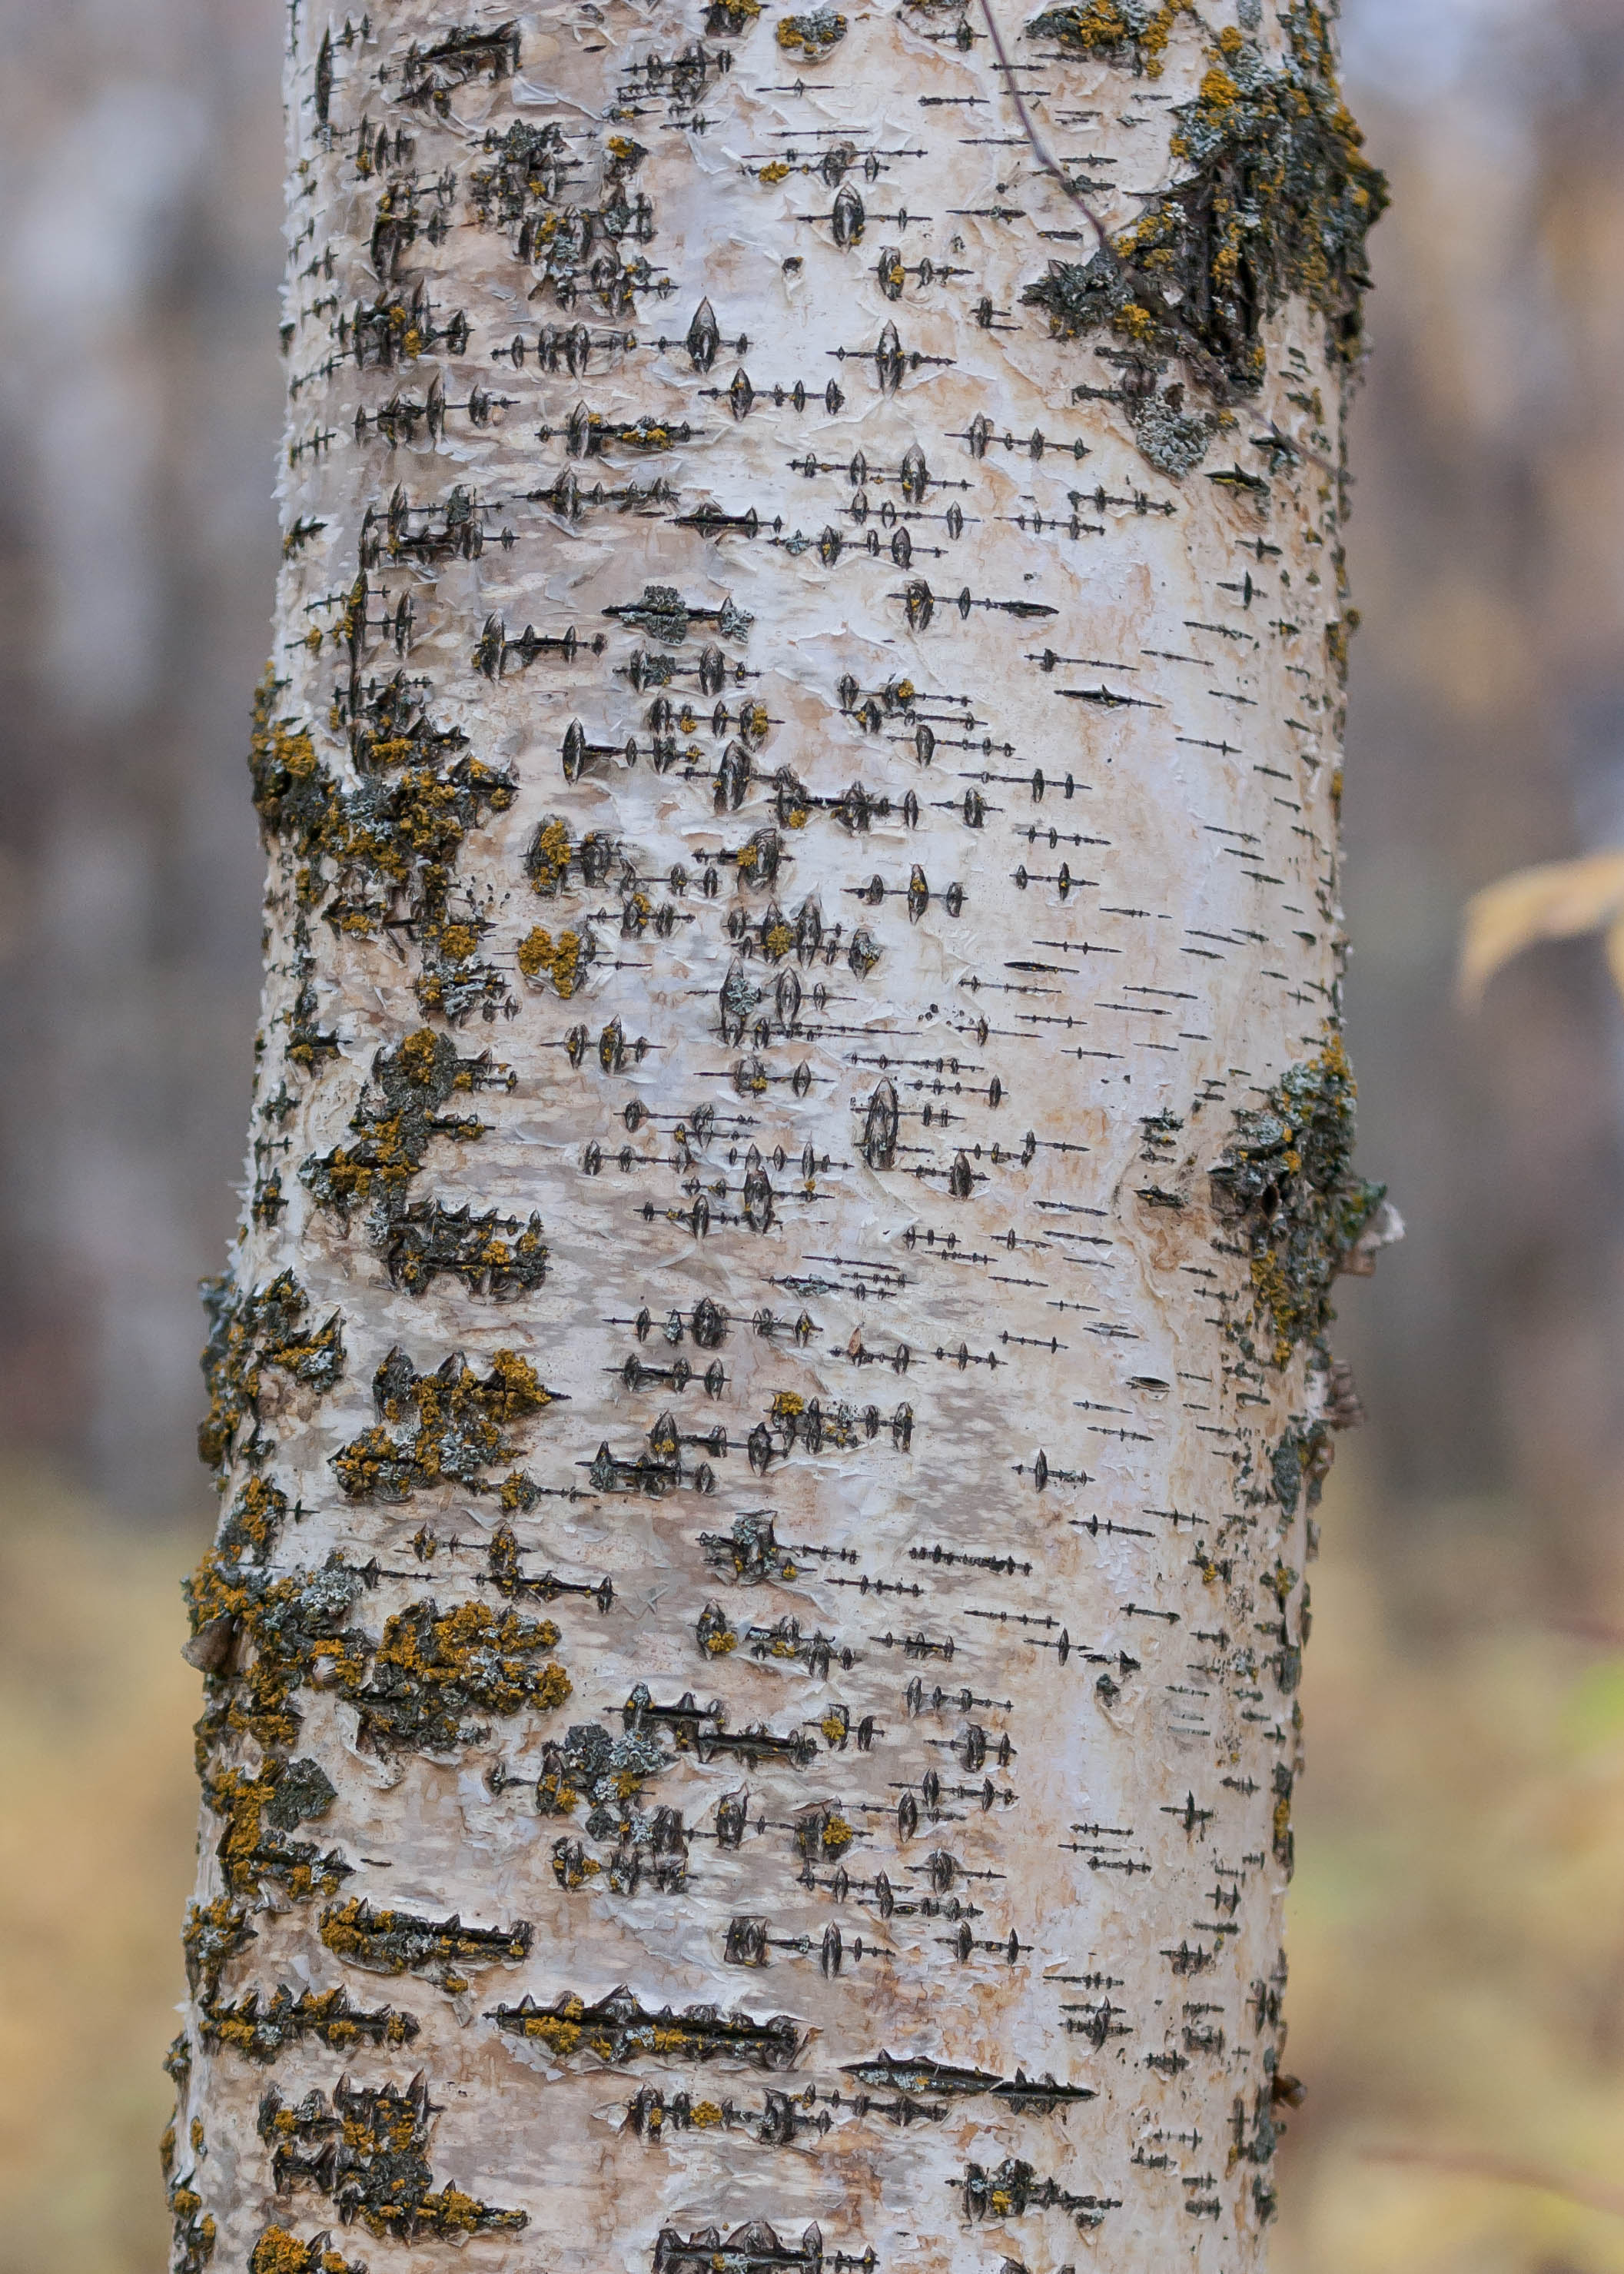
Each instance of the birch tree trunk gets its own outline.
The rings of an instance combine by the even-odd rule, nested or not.
[[[192,1585],[204,1809],[169,2164],[177,2268],[329,2274],[441,2260],[570,2274],[1243,2269],[1262,2263],[1285,2075],[1282,1933],[1317,1486],[1351,1396],[1325,1352],[1330,1279],[1387,1236],[1380,1193],[1350,1177],[1351,1092],[1339,1035],[1336,814],[1345,635],[1337,474],[1365,233],[1383,195],[1339,100],[1319,11],[1101,0],[997,25],[954,0],[793,16],[745,0],[616,0],[505,15],[477,0],[376,0],[366,14],[291,0],[285,569],[251,760],[270,858],[251,1201],[205,1356],[222,1525]]]

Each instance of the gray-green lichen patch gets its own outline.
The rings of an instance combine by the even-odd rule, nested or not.
[[[437,1201],[412,1203],[382,1221],[379,1246],[392,1282],[411,1294],[423,1293],[439,1275],[460,1277],[469,1291],[498,1299],[537,1288],[545,1279],[547,1253],[539,1216],[533,1211],[525,1220],[505,1216],[492,1209],[477,1213],[467,1203],[454,1209]]]
[[[1329,1428],[1324,1420],[1294,1422],[1270,1452],[1270,1470],[1274,1496],[1286,1517],[1294,1516],[1305,1492],[1306,1508],[1311,1511],[1320,1503],[1324,1480],[1331,1466],[1333,1449]]]
[[[1219,420],[1214,413],[1185,410],[1183,386],[1176,383],[1159,394],[1147,393],[1131,397],[1126,407],[1138,446],[1147,461],[1171,477],[1181,478],[1199,465],[1218,427]]]
[[[244,1906],[224,1896],[205,1903],[190,1904],[181,1939],[190,1987],[207,2004],[214,2000],[224,1968],[256,1939]]]
[[[214,2255],[217,2229],[214,2217],[203,2210],[201,2196],[191,2183],[189,2178],[172,2183],[168,2195],[173,2221],[170,2267],[172,2274],[203,2274]]]
[[[601,188],[596,204],[582,190],[586,162],[556,122],[539,127],[516,121],[503,132],[486,132],[482,147],[485,162],[475,168],[469,181],[475,225],[508,230],[515,259],[535,271],[560,305],[572,305],[583,284],[609,312],[630,312],[638,293],[657,287],[656,271],[640,252],[628,254],[626,247],[652,239],[655,216],[650,200],[631,184],[649,152],[624,132],[606,134],[598,154]]]
[[[538,1215],[526,1221],[409,1199],[409,1190],[435,1139],[471,1142],[485,1134],[485,1125],[474,1116],[441,1116],[439,1110],[454,1096],[482,1088],[512,1088],[515,1077],[488,1057],[461,1058],[450,1038],[424,1028],[379,1055],[350,1126],[358,1141],[305,1159],[299,1178],[316,1201],[348,1229],[353,1210],[367,1203],[369,1236],[396,1284],[421,1294],[440,1273],[461,1276],[470,1290],[499,1295],[537,1287],[544,1278],[547,1251]]]
[[[249,1479],[221,1525],[214,1546],[228,1562],[264,1566],[275,1545],[289,1510],[287,1496],[266,1477],[256,1475]]]
[[[374,1377],[374,1403],[380,1422],[341,1449],[332,1463],[345,1494],[352,1499],[403,1502],[417,1488],[453,1482],[477,1492],[486,1488],[488,1466],[511,1457],[515,1449],[506,1428],[544,1410],[553,1399],[529,1361],[508,1349],[494,1352],[487,1376],[477,1377],[460,1353],[452,1353],[432,1374],[417,1374],[404,1351],[391,1351]]]
[[[569,1815],[585,1801],[598,1823],[588,1822],[594,1837],[619,1836],[632,1803],[646,1781],[671,1768],[673,1757],[650,1735],[633,1728],[617,1736],[596,1724],[572,1725],[562,1741],[550,1741],[545,1748],[536,1793],[537,1811],[545,1815]]]
[[[960,2184],[964,2216],[968,2222],[1006,2219],[1051,2208],[1064,2210],[1079,2233],[1088,2233],[1103,2226],[1109,2210],[1121,2208],[1120,2199],[1087,2193],[1080,2195],[1066,2189],[1052,2177],[1040,2177],[1033,2165],[1025,2159],[1010,2157],[990,2171],[975,2162],[967,2163]]]
[[[266,1820],[274,1830],[289,1833],[301,1822],[326,1817],[336,1797],[336,1789],[319,1763],[308,1758],[296,1758],[287,1764],[265,1809]]]
[[[1290,1068],[1259,1107],[1237,1113],[1234,1133],[1211,1174],[1219,1210],[1237,1221],[1249,1260],[1252,1318],[1236,1330],[1245,1354],[1283,1367],[1299,1344],[1316,1344],[1334,1315],[1328,1297],[1332,1281],[1356,1249],[1384,1197],[1386,1188],[1352,1176],[1356,1092],[1341,1036],[1332,1035],[1316,1058]]]
[[[775,28],[778,46],[805,62],[817,63],[825,59],[847,34],[846,18],[831,10],[824,9],[804,14],[782,16]]]
[[[265,1751],[284,1753],[297,1743],[301,1720],[291,1701],[295,1691],[311,1680],[318,1664],[339,1684],[364,1680],[370,1644],[363,1631],[344,1626],[363,1582],[335,1556],[320,1570],[300,1570],[274,1577],[210,1548],[184,1587],[193,1630],[190,1658],[207,1675],[208,1706],[197,1730],[200,1771],[214,1743],[229,1736],[248,1736]]]
[[[403,1207],[407,1186],[421,1169],[430,1144],[436,1137],[462,1142],[477,1141],[485,1133],[485,1125],[473,1116],[440,1117],[439,1110],[453,1095],[494,1083],[511,1087],[512,1077],[493,1072],[488,1058],[462,1060],[448,1036],[419,1028],[374,1058],[372,1081],[365,1088],[350,1125],[361,1141],[305,1159],[299,1178],[320,1206],[334,1213],[347,1229],[352,1209],[367,1201],[385,1226]]]
[[[413,990],[425,1014],[436,1014],[458,1027],[477,1010],[488,1023],[508,1005],[511,998],[507,978],[497,966],[477,953],[485,926],[468,916],[429,919],[419,928],[421,973]]]
[[[1046,312],[1054,336],[1074,341],[1107,330],[1155,370],[1173,359],[1220,404],[1258,391],[1264,376],[1263,320],[1289,297],[1304,296],[1326,318],[1331,350],[1345,362],[1357,356],[1366,233],[1387,202],[1384,179],[1362,154],[1362,138],[1337,89],[1331,32],[1320,8],[1305,4],[1284,17],[1285,51],[1277,63],[1237,30],[1222,33],[1195,101],[1177,107],[1170,154],[1187,172],[1173,187],[1151,198],[1143,215],[1085,262],[1056,262],[1021,297]]]

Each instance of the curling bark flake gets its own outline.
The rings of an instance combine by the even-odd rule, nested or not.
[[[169,2165],[177,2266],[282,2274],[440,2260],[570,2274],[1067,2267],[1096,2245],[1119,2270],[1260,2264],[1284,2077],[1282,1942],[1313,1501],[1347,1395],[1325,1353],[1330,1278],[1386,1236],[1379,1193],[1350,1177],[1351,1094],[1339,1035],[1340,458],[1365,230],[1382,197],[1339,101],[1317,11],[1098,1],[999,26],[951,0],[791,16],[742,0],[495,10],[392,0],[346,14],[292,8],[285,569],[251,762],[271,859],[252,1201],[205,1356],[222,1526],[191,1585],[205,1810]]]

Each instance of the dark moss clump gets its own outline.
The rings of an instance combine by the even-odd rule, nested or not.
[[[299,865],[295,885],[300,906],[312,907],[327,895],[322,913],[338,930],[373,937],[387,922],[400,915],[413,925],[445,917],[457,855],[469,833],[490,814],[508,809],[515,794],[510,779],[462,752],[461,732],[434,728],[414,695],[398,679],[353,702],[350,743],[360,779],[353,788],[343,787],[318,756],[311,729],[296,719],[274,715],[279,682],[267,674],[256,693],[250,757],[254,802],[267,836],[285,843]]]
[[[321,1856],[313,1842],[293,1841],[264,1823],[267,1807],[275,1795],[282,1765],[273,1759],[256,1777],[237,1768],[217,1773],[206,1780],[205,1795],[212,1810],[224,1819],[225,1827],[217,1848],[228,1886],[237,1894],[258,1896],[266,1882],[276,1882],[292,1900],[336,1894],[353,1869],[335,1849]]]
[[[548,1252],[538,1213],[522,1220],[491,1210],[477,1213],[467,1204],[452,1209],[437,1201],[414,1203],[388,1221],[380,1247],[392,1282],[411,1294],[422,1293],[440,1274],[459,1276],[470,1292],[500,1299],[537,1288],[544,1282]]]
[[[184,1589],[191,1616],[193,1638],[186,1654],[207,1676],[208,1706],[197,1728],[200,1766],[212,1743],[233,1736],[250,1736],[266,1752],[284,1752],[297,1742],[300,1718],[291,1701],[295,1691],[311,1680],[318,1665],[342,1687],[360,1685],[372,1645],[365,1633],[345,1624],[363,1582],[335,1556],[321,1570],[298,1570],[274,1578],[211,1547]],[[246,1645],[249,1664],[238,1666]]]
[[[1332,1318],[1329,1288],[1373,1217],[1387,1188],[1351,1176],[1356,1091],[1341,1038],[1334,1035],[1316,1058],[1290,1068],[1260,1108],[1237,1114],[1236,1132],[1211,1174],[1220,1210],[1238,1218],[1249,1255],[1254,1321],[1266,1329],[1261,1350],[1246,1329],[1240,1337],[1245,1353],[1283,1367],[1298,1344],[1317,1343]]]
[[[1304,296],[1326,316],[1334,351],[1349,361],[1358,352],[1366,234],[1387,204],[1386,181],[1362,154],[1362,138],[1336,87],[1332,36],[1320,9],[1304,5],[1285,17],[1286,53],[1276,68],[1258,45],[1233,30],[1222,34],[1195,102],[1179,107],[1170,153],[1190,169],[1184,181],[1152,200],[1141,218],[1084,263],[1056,262],[1022,294],[1024,304],[1044,309],[1055,336],[1071,340],[1108,329],[1152,368],[1173,358],[1221,403],[1256,392],[1264,378],[1263,320],[1289,297]]]
[[[203,1283],[202,1294],[211,1329],[201,1362],[209,1397],[208,1412],[199,1430],[199,1454],[206,1463],[221,1470],[234,1451],[254,1464],[263,1461],[274,1449],[261,1430],[259,1409],[265,1368],[272,1367],[319,1393],[331,1389],[342,1374],[344,1359],[339,1314],[335,1309],[320,1328],[309,1317],[309,1299],[291,1272],[284,1271],[261,1289],[244,1291],[229,1274]]]
[[[1153,79],[1162,75],[1165,52],[1176,19],[1183,12],[1194,13],[1191,0],[1080,0],[1080,4],[1055,7],[1031,19],[1025,27],[1028,38],[1051,40],[1064,52],[1127,68]]]
[[[1330,1430],[1323,1420],[1294,1424],[1270,1453],[1270,1470],[1275,1499],[1287,1517],[1294,1515],[1306,1487],[1306,1508],[1311,1511],[1320,1503],[1325,1478],[1332,1465],[1333,1449]]]
[[[188,1981],[194,1992],[201,1992],[206,2001],[214,2000],[224,1967],[256,1938],[244,1907],[222,1896],[207,1904],[190,1904],[182,1938]]]
[[[352,1499],[402,1502],[417,1488],[453,1482],[476,1493],[486,1487],[488,1465],[511,1457],[515,1449],[505,1432],[506,1426],[544,1410],[553,1398],[528,1361],[512,1351],[497,1351],[485,1378],[477,1377],[460,1353],[454,1353],[432,1374],[417,1374],[406,1353],[397,1348],[390,1352],[374,1377],[374,1403],[381,1422],[342,1449],[333,1465],[344,1492]]]
[[[312,2040],[346,2054],[362,2047],[386,2048],[410,2044],[419,2032],[416,2016],[386,2007],[372,2011],[353,2007],[342,1986],[323,1992],[305,1991],[297,1995],[285,1984],[263,2006],[257,1990],[231,2005],[213,2005],[205,2009],[200,2032],[206,2044],[227,2046],[261,2065],[273,2061],[289,2045]]]
[[[279,2194],[307,2185],[334,2201],[346,2224],[358,2218],[375,2236],[410,2241],[425,2234],[459,2239],[473,2233],[521,2231],[528,2222],[523,2211],[495,2209],[446,2185],[436,2189],[426,2152],[436,2110],[429,2101],[426,2082],[419,2075],[403,2090],[392,2087],[355,2087],[341,2080],[331,2097],[313,2090],[295,2105],[285,2105],[273,2086],[260,2102],[257,2130],[271,2151],[273,2181]]]
[[[416,1031],[374,1058],[371,1078],[349,1125],[359,1141],[306,1158],[299,1171],[300,1179],[320,1206],[334,1213],[347,1230],[354,1209],[370,1203],[370,1228],[374,1245],[387,1251],[411,1215],[406,1195],[434,1139],[473,1142],[485,1134],[485,1124],[470,1115],[441,1116],[440,1110],[455,1094],[468,1095],[478,1088],[513,1087],[512,1073],[494,1067],[488,1053],[474,1058],[461,1058],[450,1038],[426,1028]],[[421,1269],[452,1268],[424,1254],[417,1277],[426,1286]]]

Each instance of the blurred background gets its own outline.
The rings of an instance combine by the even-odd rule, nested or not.
[[[1344,1297],[1340,1333],[1370,1415],[1329,1487],[1305,1696],[1311,1747],[1291,1910],[1291,2065],[1310,2085],[1286,2148],[1276,2274],[1624,2274],[1624,1017],[1594,940],[1544,947],[1515,963],[1470,1015],[1451,991],[1462,903],[1477,886],[1525,864],[1624,844],[1624,0],[1344,0],[1346,83],[1395,200],[1374,239],[1373,354],[1356,421],[1352,556],[1359,605],[1345,806],[1363,1168],[1391,1181],[1410,1237]],[[279,0],[0,0],[0,1808],[15,1834],[0,1859],[0,2274],[137,2274],[163,2263],[156,2150],[193,1812],[177,1588],[210,1519],[192,1438],[199,1409],[197,1277],[219,1267],[236,1212],[256,1008],[259,855],[244,773],[248,697],[265,655],[277,540],[270,488],[281,422]]]

